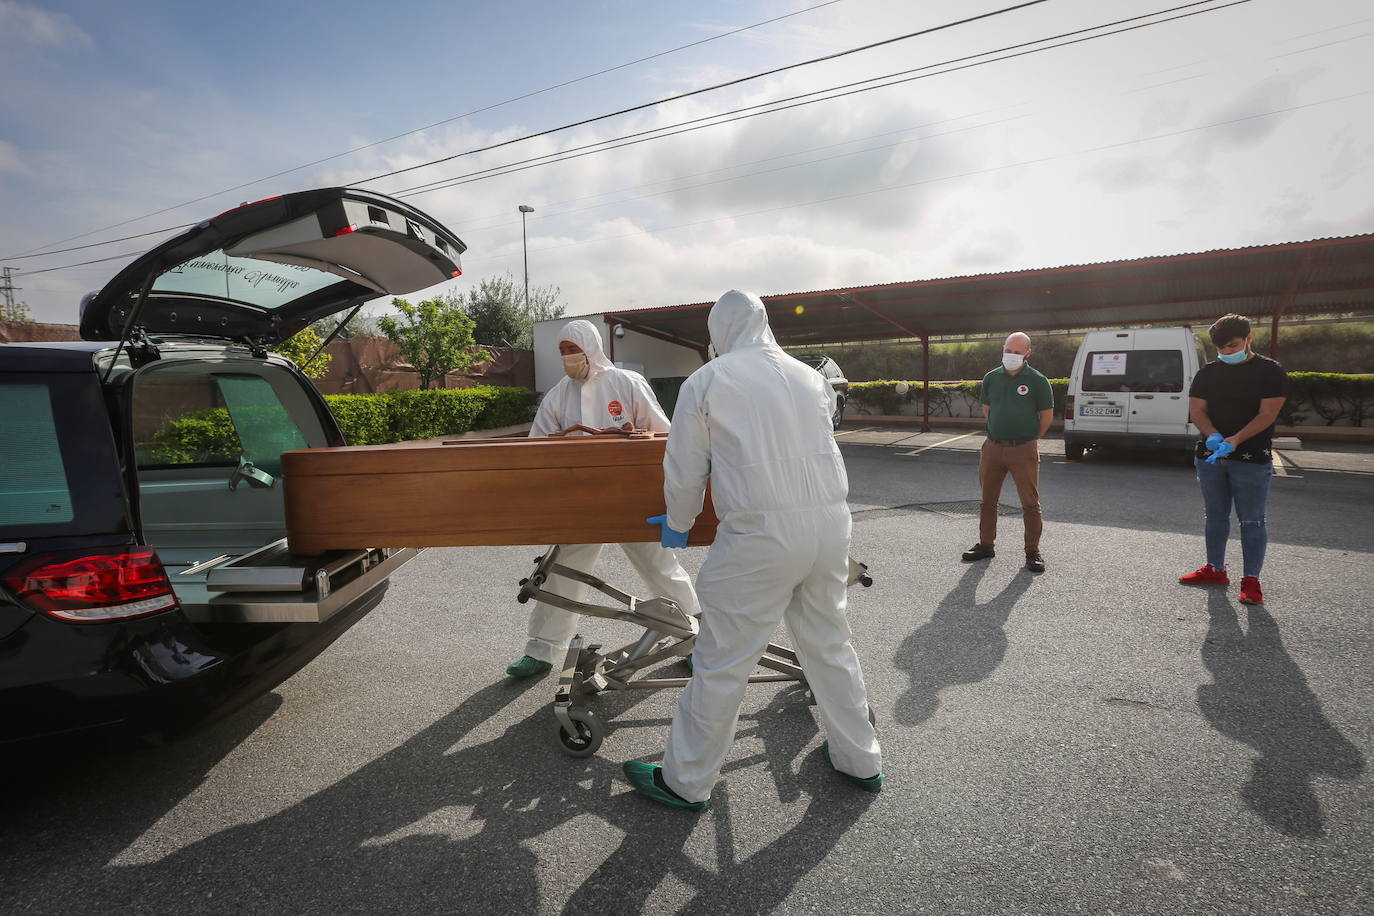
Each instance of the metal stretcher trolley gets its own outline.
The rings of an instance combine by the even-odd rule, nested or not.
[[[535,561],[535,572],[521,582],[517,600],[523,604],[533,599],[573,613],[622,621],[643,627],[646,631],[638,640],[606,653],[599,644],[587,644],[579,633],[569,645],[554,702],[561,744],[567,754],[582,758],[596,753],[606,735],[606,723],[587,705],[592,697],[606,690],[652,690],[686,687],[688,677],[633,678],[644,669],[677,658],[685,658],[693,651],[699,623],[668,598],[639,599],[612,586],[596,576],[558,564],[560,548],[555,545]],[[767,672],[753,673],[747,683],[806,682],[797,655],[790,649],[769,643],[757,664]],[[613,606],[569,599],[543,587],[551,575],[581,582],[617,603]],[[866,565],[849,559],[849,584],[873,585]]]

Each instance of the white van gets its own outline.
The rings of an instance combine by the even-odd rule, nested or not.
[[[1065,404],[1064,425],[1065,456],[1069,460],[1080,460],[1086,448],[1102,446],[1137,448],[1162,448],[1192,451],[1201,434],[1189,420],[1188,392],[1192,379],[1206,359],[1201,341],[1189,327],[1096,331],[1086,334],[1076,355]]]

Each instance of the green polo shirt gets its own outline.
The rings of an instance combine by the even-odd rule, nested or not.
[[[1008,374],[1004,367],[999,367],[986,374],[982,382],[980,402],[990,408],[987,425],[987,437],[993,439],[1032,439],[1039,435],[1040,428],[1039,411],[1053,409],[1053,395],[1051,386],[1047,377],[1028,365],[1024,365],[1016,375]]]

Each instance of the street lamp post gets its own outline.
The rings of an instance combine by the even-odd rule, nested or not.
[[[526,314],[528,314],[530,306],[529,299],[529,287],[528,254],[526,228],[526,215],[530,213],[534,212],[534,208],[528,205],[521,204],[518,208],[522,218],[522,246],[524,254],[524,277]]]

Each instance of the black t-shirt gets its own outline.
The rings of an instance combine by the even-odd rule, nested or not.
[[[1261,399],[1287,397],[1287,376],[1280,364],[1269,358],[1256,354],[1243,363],[1233,366],[1214,360],[1197,371],[1190,388],[1188,396],[1205,400],[1209,417],[1216,428],[1225,438],[1235,435],[1259,415]],[[1260,463],[1272,462],[1271,446],[1274,427],[1272,423],[1268,428],[1240,443],[1229,459]],[[1200,458],[1210,454],[1200,442],[1196,452]]]

